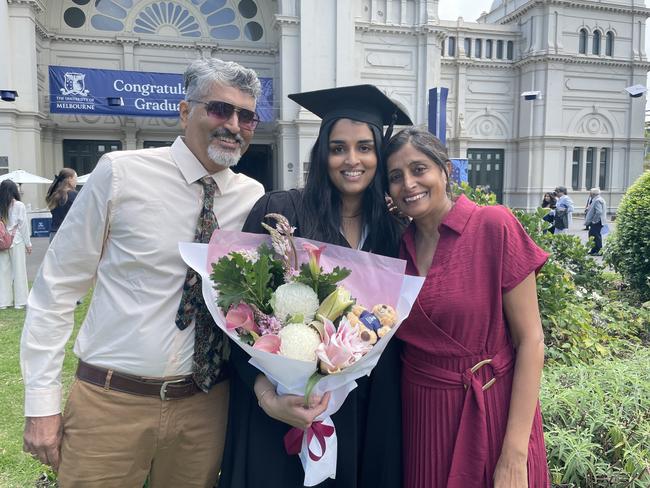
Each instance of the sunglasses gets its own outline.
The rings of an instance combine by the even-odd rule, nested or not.
[[[238,115],[238,119],[240,128],[252,131],[256,128],[260,120],[257,114],[250,110],[238,107],[227,102],[214,100],[208,102],[204,102],[196,100],[188,100],[188,102],[205,104],[207,115],[224,121],[230,119],[235,111]]]

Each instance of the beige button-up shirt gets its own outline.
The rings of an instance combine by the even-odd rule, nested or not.
[[[30,294],[21,344],[21,364],[25,388],[25,416],[44,416],[61,412],[61,374],[65,343],[73,330],[73,314],[76,301],[94,285],[93,297],[74,346],[74,353],[84,361],[97,366],[135,375],[158,377],[191,374],[194,345],[194,326],[179,330],[175,323],[187,267],[180,257],[178,246],[179,241],[193,241],[202,202],[202,186],[196,182],[208,173],[179,136],[171,147],[109,153],[103,156],[72,207],[47,252]],[[212,175],[218,187],[214,202],[214,211],[221,229],[240,230],[250,209],[263,193],[263,185],[250,178],[227,169]]]

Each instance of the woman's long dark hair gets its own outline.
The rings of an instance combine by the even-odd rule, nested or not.
[[[301,234],[306,237],[321,241],[334,243],[340,241],[341,215],[341,195],[330,179],[328,170],[329,150],[329,139],[332,128],[339,119],[334,119],[322,125],[317,139],[311,151],[309,171],[303,194],[305,220]],[[392,256],[396,255],[402,225],[388,210],[385,199],[385,189],[383,182],[386,169],[381,155],[382,133],[375,127],[368,124],[373,136],[377,158],[377,166],[375,174],[370,184],[364,192],[362,207],[364,225],[368,225],[368,235],[366,248],[377,254]]]
[[[67,184],[68,179],[76,175],[76,173],[73,169],[67,168],[63,168],[57,175],[50,186],[46,195],[46,203],[49,209],[51,210],[66,203],[68,198],[68,192],[74,189],[68,187]]]
[[[0,220],[6,223],[9,217],[9,209],[13,201],[14,200],[21,201],[20,193],[16,184],[14,181],[7,179],[0,183]]]

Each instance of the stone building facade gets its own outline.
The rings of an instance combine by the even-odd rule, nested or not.
[[[469,158],[470,183],[488,185],[509,206],[531,209],[538,205],[542,194],[560,184],[567,186],[580,206],[590,187],[599,186],[613,208],[643,168],[645,96],[631,98],[624,88],[645,83],[649,66],[644,49],[645,22],[650,13],[638,0],[498,0],[474,22],[440,19],[436,0],[0,0],[0,45],[8,46],[0,75],[0,89],[18,90],[16,102],[0,102],[0,173],[20,168],[48,177],[64,166],[75,167],[80,175],[91,170],[102,152],[169,144],[181,131],[174,118],[49,113],[48,66],[58,66],[169,73],[181,73],[190,60],[200,56],[215,56],[250,66],[273,83],[273,120],[261,123],[241,169],[261,180],[268,189],[289,188],[303,184],[309,151],[317,133],[319,120],[286,98],[288,93],[361,83],[373,83],[404,105],[418,125],[427,122],[429,88],[449,87],[447,110],[447,143],[451,157]],[[35,208],[43,206],[44,187],[24,185],[25,198]],[[534,101],[521,97],[522,92],[538,92]]]

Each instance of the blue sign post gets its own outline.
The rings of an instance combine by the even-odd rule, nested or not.
[[[178,117],[179,102],[185,97],[182,75],[165,73],[110,70],[57,66],[49,66],[50,92],[50,113],[83,113],[156,117]],[[260,78],[262,93],[257,106],[257,111],[262,122],[274,121],[273,108],[273,87],[271,78]]]
[[[428,130],[433,134],[441,141],[443,145],[446,145],[446,107],[449,88],[441,87],[439,88],[433,88],[429,90],[428,119]]]

